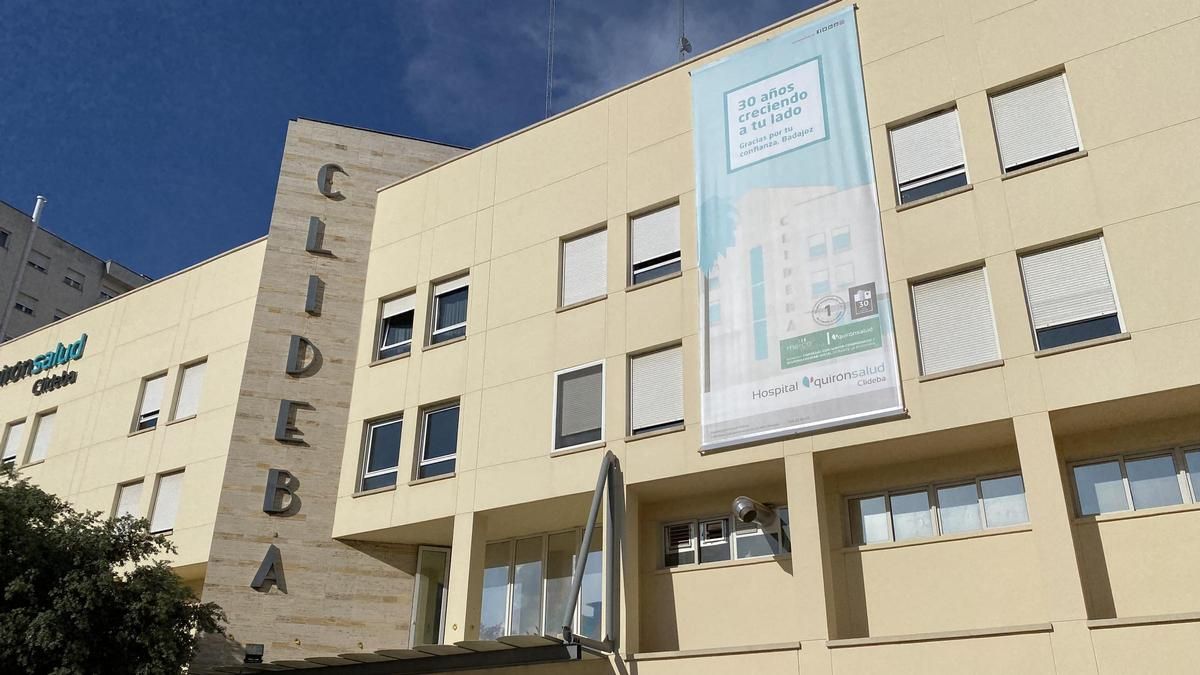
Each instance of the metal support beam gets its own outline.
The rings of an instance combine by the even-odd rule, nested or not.
[[[620,518],[619,507],[622,499],[618,487],[619,470],[617,460],[611,452],[607,452],[602,462],[574,570],[568,604],[563,617],[563,638],[567,643],[580,642],[580,638],[572,633],[574,615],[578,603],[587,557],[594,532],[601,503],[607,486],[607,502],[603,552],[605,557],[603,569],[604,586],[608,595],[605,604],[605,645],[611,652],[616,650],[618,639],[617,621],[619,598],[619,558],[617,530]]]

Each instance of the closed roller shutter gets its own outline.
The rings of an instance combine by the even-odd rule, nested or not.
[[[958,369],[1000,359],[985,270],[982,268],[914,285],[913,300],[923,374],[931,374]]]
[[[562,293],[561,304],[565,306],[604,295],[606,291],[607,230],[603,230],[562,242]]]
[[[958,113],[956,109],[934,115],[891,131],[891,141],[897,181],[902,190],[912,182],[961,167],[965,164],[960,134]]]
[[[683,403],[683,364],[681,348],[675,347],[631,358],[631,430],[634,434],[640,431],[682,422],[684,416]]]
[[[679,251],[679,206],[676,205],[635,218],[631,222],[632,238],[631,252],[633,265],[635,265]]]
[[[1078,150],[1080,144],[1064,75],[1058,75],[991,97],[991,105],[1002,164],[1006,171],[1028,165],[1038,160]]]

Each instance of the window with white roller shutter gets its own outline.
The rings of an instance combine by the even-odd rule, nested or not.
[[[25,438],[25,429],[26,423],[23,419],[8,424],[5,430],[1,463],[15,463],[18,457],[24,448]]]
[[[555,388],[555,418],[553,447],[555,451],[601,440],[603,436],[603,400],[604,394],[603,363],[596,363],[556,373]]]
[[[1039,349],[1046,349],[1120,333],[1123,329],[1119,314],[1119,308],[1108,265],[1103,239],[1098,237],[1060,247],[1021,256],[1020,264],[1030,316]]]
[[[143,486],[143,481],[138,481],[118,486],[118,493],[114,513],[114,517],[131,516],[136,518],[140,516],[140,505]]]
[[[681,268],[679,206],[678,204],[633,218],[630,220],[631,284],[635,285],[678,272]]]
[[[460,277],[440,282],[433,286],[433,295],[429,343],[434,344],[465,336],[466,328],[469,287],[469,274]]]
[[[159,475],[150,520],[150,532],[155,533],[170,531],[174,529],[176,524],[176,518],[181,500],[184,472],[180,471],[173,473]]]
[[[908,203],[966,185],[968,183],[957,109],[950,109],[891,130],[890,134],[894,168],[900,202]]]
[[[1064,73],[991,96],[990,102],[1001,161],[1004,171],[1008,172],[1078,151],[1081,145],[1066,80]]]
[[[38,415],[35,422],[33,437],[28,459],[28,464],[45,460],[54,434],[56,415],[55,410]]]
[[[415,294],[411,294],[386,300],[381,304],[377,351],[375,356],[377,360],[408,353],[411,349],[413,333],[415,306]]]
[[[134,425],[134,431],[149,429],[156,426],[159,418],[165,383],[166,375],[162,374],[143,380],[141,395],[139,401],[138,413]]]
[[[998,360],[1000,357],[985,269],[981,268],[912,285],[912,294],[922,372],[926,375],[949,371]]]
[[[561,282],[560,306],[566,306],[605,295],[607,288],[606,278],[607,256],[607,230],[604,229],[563,241],[562,246]]]
[[[630,358],[630,434],[635,435],[680,426],[684,420],[683,397],[683,367],[682,350],[678,345],[670,348],[636,356]]]
[[[206,362],[200,362],[184,367],[180,379],[179,391],[176,400],[172,420],[179,420],[194,416],[198,413],[200,399],[206,367]]]

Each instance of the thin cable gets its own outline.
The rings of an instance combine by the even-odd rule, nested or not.
[[[545,116],[547,118],[551,117],[552,104],[553,70],[555,26],[555,0],[549,0],[549,17],[546,78],[546,93]]]

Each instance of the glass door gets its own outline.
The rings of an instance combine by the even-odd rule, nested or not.
[[[426,644],[441,644],[444,637],[444,625],[446,608],[450,553],[449,548],[421,546],[418,551],[416,576],[414,581],[413,610],[410,632],[410,646]]]

